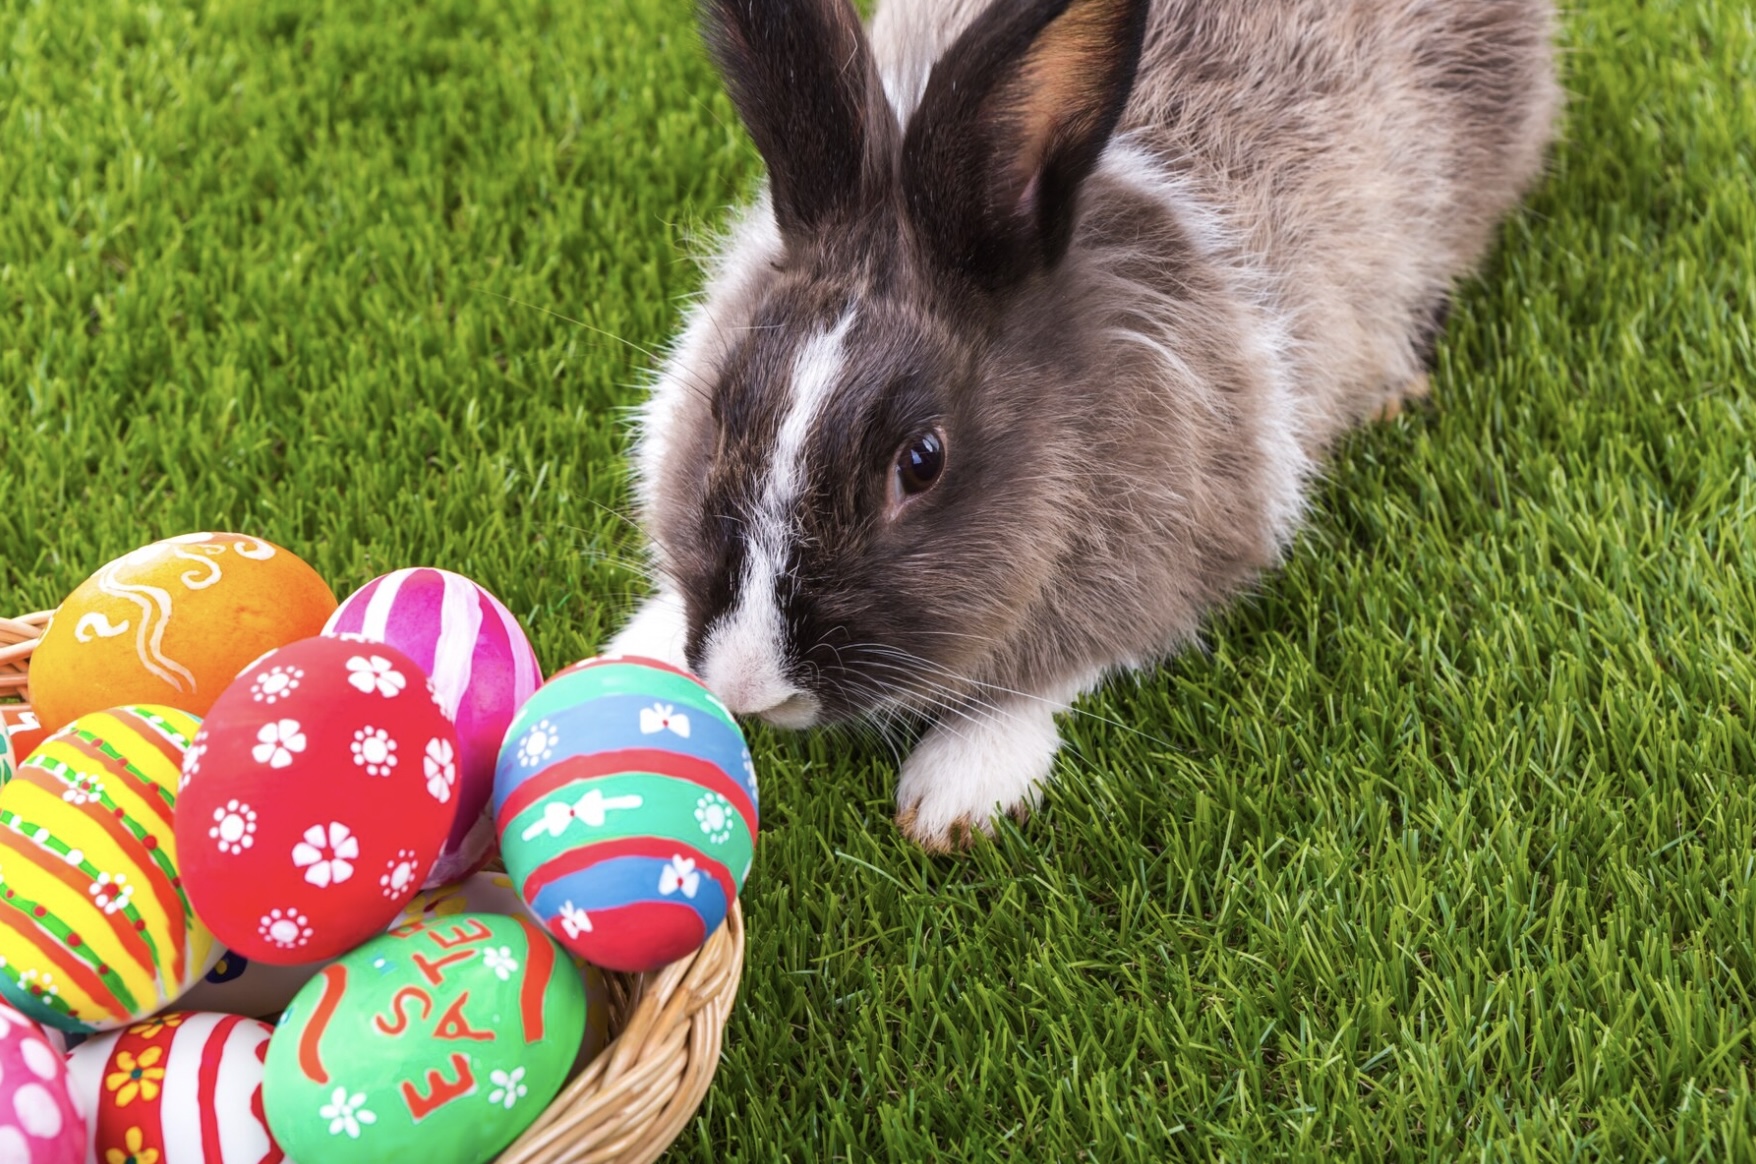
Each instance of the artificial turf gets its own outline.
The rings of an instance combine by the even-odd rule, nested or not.
[[[714,1088],[673,1159],[782,1159],[1756,1159],[1756,657],[1756,19],[1746,0],[1582,0],[1565,19],[1568,126],[1548,179],[1460,304],[1440,354],[1435,407],[1356,435],[1338,452],[1289,565],[1211,626],[1207,648],[1086,702],[1043,813],[961,859],[926,858],[891,827],[892,755],[844,737],[752,733],[764,775],[764,837],[745,897],[750,938],[745,981]],[[476,576],[520,613],[550,668],[599,645],[643,588],[622,476],[623,412],[698,279],[687,244],[757,180],[758,163],[696,41],[689,0],[0,0],[0,608],[49,606],[106,559],[155,537],[217,526],[259,533],[303,553],[343,593],[393,566],[428,562]]]

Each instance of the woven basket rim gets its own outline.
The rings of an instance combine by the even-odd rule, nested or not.
[[[725,1029],[741,980],[745,939],[741,907],[734,898],[725,921],[697,952],[657,971],[640,974],[605,973],[610,998],[610,1041],[523,1134],[496,1159],[502,1164],[651,1164],[679,1137],[705,1096],[718,1065]],[[29,702],[28,673],[30,660],[54,612],[48,610],[0,620],[0,702],[16,697]]]

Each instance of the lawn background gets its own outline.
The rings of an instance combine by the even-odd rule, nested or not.
[[[748,890],[747,975],[715,1086],[674,1159],[1261,1159],[1341,1153],[1372,1159],[1755,1159],[1756,721],[1756,18],[1746,0],[1588,0],[1566,18],[1569,126],[1548,181],[1459,306],[1436,375],[1437,407],[1357,435],[1340,451],[1289,566],[1211,627],[1210,648],[1086,702],[1044,813],[964,859],[927,859],[891,828],[892,756],[841,738],[753,733],[764,776],[764,838]],[[469,573],[509,601],[551,669],[591,651],[641,592],[621,475],[622,413],[697,280],[687,244],[754,183],[759,166],[694,38],[689,0],[0,0],[0,604],[9,614],[51,605],[105,560],[153,538],[206,527],[256,532],[302,553],[344,594],[383,570],[424,562]]]

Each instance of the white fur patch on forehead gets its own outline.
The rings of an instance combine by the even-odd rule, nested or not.
[[[802,462],[804,445],[831,391],[841,381],[845,358],[844,342],[857,314],[851,305],[831,329],[812,336],[801,348],[794,360],[789,407],[778,433],[763,496],[764,515],[784,519],[803,484]]]
[[[709,688],[736,714],[760,714],[805,697],[786,676],[787,627],[777,599],[777,585],[785,570],[796,529],[793,513],[805,484],[805,445],[835,387],[842,382],[846,359],[845,341],[858,313],[850,305],[833,327],[812,336],[801,346],[793,362],[788,406],[777,432],[757,507],[746,528],[745,565],[732,606],[710,629],[704,646],[702,676]]]

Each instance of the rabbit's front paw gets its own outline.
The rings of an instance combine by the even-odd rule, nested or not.
[[[1372,414],[1371,419],[1378,422],[1387,422],[1398,418],[1409,404],[1428,401],[1431,397],[1431,386],[1429,376],[1423,373],[1388,394]]]
[[[1040,800],[1042,783],[1049,777],[1060,741],[1054,719],[1057,704],[1046,701],[1015,701],[995,708],[950,716],[928,732],[903,764],[898,787],[898,828],[928,852],[946,852],[967,847],[978,832],[992,836],[997,815],[1005,812],[1022,819]]]
[[[682,597],[672,592],[662,591],[647,600],[635,613],[606,649],[605,654],[650,658],[684,670],[690,670],[686,657],[687,619]]]

